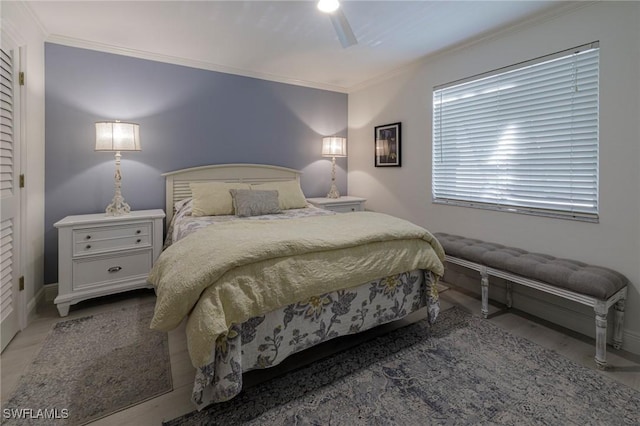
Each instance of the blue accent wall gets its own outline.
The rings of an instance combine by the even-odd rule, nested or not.
[[[277,165],[302,170],[301,186],[307,197],[324,196],[330,187],[331,161],[320,156],[322,135],[347,135],[347,94],[272,82],[263,80],[47,43],[45,47],[45,260],[45,283],[57,283],[57,231],[52,224],[68,215],[103,212],[113,197],[114,153],[95,151],[95,122],[115,119],[140,123],[142,152],[122,152],[122,194],[133,210],[164,208],[165,186],[161,173],[200,165],[230,163],[257,163]],[[342,194],[347,194],[346,158],[337,158],[337,185]]]

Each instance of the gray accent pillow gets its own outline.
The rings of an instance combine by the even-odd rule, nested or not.
[[[237,189],[231,189],[230,192],[232,197],[235,214],[240,217],[256,216],[270,214],[278,214],[283,212],[280,208],[277,190],[259,190]]]

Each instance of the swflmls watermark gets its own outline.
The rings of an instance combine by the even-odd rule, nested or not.
[[[69,410],[66,408],[61,409],[53,408],[42,409],[22,408],[11,409],[7,408],[2,410],[2,417],[5,419],[33,419],[52,420],[65,419],[69,418]]]

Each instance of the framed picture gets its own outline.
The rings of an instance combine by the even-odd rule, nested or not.
[[[375,154],[374,163],[376,167],[401,167],[401,122],[396,123],[385,125],[375,127]]]

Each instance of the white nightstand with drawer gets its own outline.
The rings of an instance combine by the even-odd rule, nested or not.
[[[67,316],[71,305],[87,299],[138,288],[149,287],[147,276],[162,248],[164,211],[158,210],[133,211],[129,214],[118,216],[107,216],[103,213],[95,214],[67,216],[53,225],[58,228],[59,248],[58,295],[54,301],[61,316]]]
[[[338,198],[327,198],[323,197],[319,198],[307,198],[307,201],[311,204],[317,207],[341,213],[360,211],[364,211],[364,204],[366,199],[357,197],[347,196],[343,196]]]

